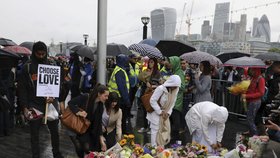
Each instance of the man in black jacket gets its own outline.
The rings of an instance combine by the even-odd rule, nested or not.
[[[45,114],[45,109],[46,103],[53,103],[55,106],[55,102],[53,98],[46,99],[45,97],[36,97],[37,74],[38,64],[45,64],[49,65],[49,61],[47,59],[47,47],[44,43],[39,41],[34,44],[32,53],[31,60],[26,63],[23,68],[22,75],[21,75],[18,83],[19,93],[19,100],[24,110],[24,114],[26,118],[30,120],[30,130],[31,138],[32,158],[40,158],[39,131],[40,127],[42,124],[42,118],[37,119],[31,118],[30,111],[31,108],[35,108]],[[48,128],[51,134],[51,138],[53,157],[56,158],[63,158],[59,150],[59,141],[58,126],[59,120],[52,121],[47,121]]]

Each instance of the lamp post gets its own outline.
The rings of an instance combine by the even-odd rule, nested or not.
[[[83,34],[84,40],[84,45],[87,45],[87,40],[89,36],[88,34]]]
[[[149,17],[141,17],[141,20],[144,25],[143,28],[143,40],[146,39],[147,39],[147,24],[149,23],[150,19]]]
[[[62,42],[60,42],[60,53],[62,53]]]

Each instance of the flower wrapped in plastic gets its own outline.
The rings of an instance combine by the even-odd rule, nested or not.
[[[231,93],[235,95],[242,94],[246,93],[248,89],[251,82],[250,80],[244,80],[240,82],[233,85],[232,86],[227,88],[230,92]]]
[[[262,156],[263,152],[265,151],[269,140],[269,137],[267,136],[252,136],[254,137],[250,137],[249,140],[248,144],[249,148],[253,150],[255,153],[257,158],[263,157]]]

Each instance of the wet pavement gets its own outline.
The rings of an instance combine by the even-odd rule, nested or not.
[[[29,130],[28,125],[24,127],[16,127],[10,135],[5,137],[0,137],[0,158],[16,158],[20,157],[25,158],[31,158],[30,139]],[[223,142],[222,143],[226,148],[231,149],[235,147],[235,143],[236,133],[246,131],[247,129],[245,120],[238,119],[237,117],[230,117],[226,124],[226,128],[224,134]],[[149,142],[150,135],[146,133],[137,133],[137,129],[141,128],[143,121],[143,116],[141,110],[136,107],[135,106],[132,110],[133,117],[130,122],[136,137],[135,142],[142,145]],[[60,126],[60,145],[61,151],[65,158],[76,158],[74,147],[70,139],[65,133],[65,129]],[[52,158],[51,146],[50,139],[50,134],[49,134],[46,126],[42,126],[40,130],[40,145],[41,153],[42,158]],[[272,141],[269,142],[268,149],[263,157],[268,158],[273,158],[272,148],[280,158],[280,144]],[[188,131],[180,133],[180,138],[182,139],[182,143],[191,142],[191,138]]]

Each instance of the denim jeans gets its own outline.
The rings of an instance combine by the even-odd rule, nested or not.
[[[254,135],[258,135],[257,127],[256,126],[255,121],[256,115],[261,105],[261,100],[258,101],[254,102],[252,102],[248,103],[247,119],[248,124],[250,132],[250,134]]]

